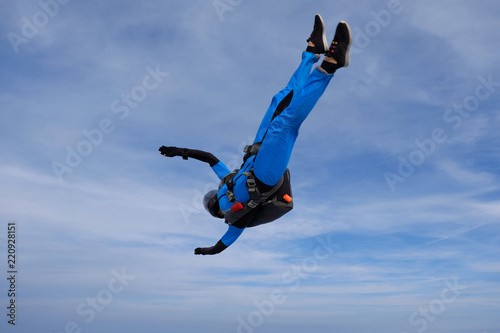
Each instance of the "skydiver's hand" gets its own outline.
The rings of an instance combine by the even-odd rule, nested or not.
[[[163,146],[159,148],[159,152],[164,156],[169,157],[179,156],[182,155],[182,148],[178,148],[173,146],[165,147],[167,146]]]
[[[209,253],[211,248],[209,247],[207,247],[203,248],[199,247],[195,249],[194,252],[195,255],[204,255],[211,254],[213,253]]]
[[[212,255],[217,254],[221,252],[227,248],[227,247],[220,239],[215,246],[210,247],[200,248],[200,247],[195,249],[194,254],[197,255]]]

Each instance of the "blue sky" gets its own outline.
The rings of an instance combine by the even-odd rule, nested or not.
[[[16,329],[20,332],[110,332],[403,332],[500,332],[497,316],[500,309],[499,221],[500,217],[500,134],[499,2],[493,1],[247,1],[243,0],[189,1],[110,1],[45,0],[4,2],[0,16],[0,124],[2,160],[0,167],[0,247],[7,253],[7,223],[16,220],[18,252]],[[338,20],[348,20],[355,37],[350,66],[339,71],[303,126],[290,163],[296,208],[280,221],[248,230],[229,249],[217,256],[193,256],[194,247],[214,245],[227,228],[201,209],[201,195],[217,185],[211,170],[200,162],[164,158],[156,152],[161,144],[209,150],[232,168],[239,166],[242,147],[251,141],[272,96],[285,85],[299,61],[316,13],[322,13],[330,40]],[[2,331],[15,331],[6,318],[8,283],[1,280]],[[6,253],[0,267],[7,276]]]

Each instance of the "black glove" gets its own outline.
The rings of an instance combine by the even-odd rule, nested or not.
[[[208,253],[210,249],[209,247],[203,248],[198,247],[198,248],[195,249],[194,252],[195,255],[204,255],[208,254]]]
[[[161,154],[167,157],[182,156],[182,153],[183,149],[172,146],[166,147],[167,146],[163,146],[159,148],[160,155]]]
[[[221,252],[227,248],[227,247],[220,239],[215,246],[202,248],[196,248],[194,252],[195,255],[212,255],[217,254]]]

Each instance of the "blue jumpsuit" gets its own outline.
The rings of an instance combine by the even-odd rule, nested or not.
[[[241,174],[252,169],[257,179],[267,185],[272,186],[278,183],[286,169],[301,125],[313,108],[327,87],[333,75],[324,73],[316,68],[311,73],[312,67],[319,59],[313,53],[303,52],[302,61],[285,88],[274,96],[257,132],[254,143],[262,142],[258,154],[248,158],[233,180],[234,184],[233,192],[238,202],[244,203],[250,200],[246,185],[247,176]],[[220,240],[228,247],[240,236],[244,229],[229,225],[229,229]],[[228,199],[226,193],[228,189],[225,184],[218,192],[219,206],[225,214],[233,205]],[[289,105],[276,117],[272,119],[278,104],[293,90],[293,97]],[[231,171],[220,161],[212,167],[220,180]]]

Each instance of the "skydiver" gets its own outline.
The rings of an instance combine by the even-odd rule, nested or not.
[[[325,33],[325,24],[319,13],[315,18],[313,31],[307,40],[308,44],[306,49],[302,54],[302,61],[285,88],[275,95],[260,125],[253,144],[245,148],[245,154],[241,168],[231,172],[222,162],[209,152],[184,148],[162,146],[159,150],[161,154],[168,157],[181,156],[185,159],[192,158],[208,163],[221,180],[219,189],[207,192],[203,200],[205,209],[214,217],[222,219],[229,225],[227,231],[213,247],[195,248],[195,254],[210,255],[220,253],[232,244],[240,236],[244,229],[273,221],[293,208],[289,171],[287,167],[300,126],[309,114],[325,90],[337,69],[348,66],[350,61],[349,49],[352,43],[352,35],[348,23],[342,20],[337,26],[334,38],[329,48]],[[325,54],[321,65],[312,70],[313,65],[320,60],[321,54]]]

